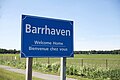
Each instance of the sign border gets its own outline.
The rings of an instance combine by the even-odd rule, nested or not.
[[[23,33],[22,29],[23,31],[22,27],[23,29],[22,24],[23,20],[27,18],[28,17],[40,18],[43,19],[41,18],[45,19],[54,20],[61,21],[65,21],[70,23],[71,25],[71,21],[73,26],[74,26],[74,22],[70,20],[65,20],[52,18],[43,17],[39,17],[35,16],[27,15],[22,14],[22,16],[26,16],[24,17],[26,18],[22,19],[21,24],[21,48],[20,55],[22,58],[33,57],[34,58],[45,57],[43,58],[48,57],[55,57],[53,58],[58,57],[58,58],[61,57],[74,57],[74,27],[72,27],[72,33],[73,31],[72,36],[73,34],[72,38],[72,42],[73,40],[72,45],[73,45],[72,50],[72,54],[71,52],[69,56],[26,56],[26,55],[22,50],[23,43],[22,45],[23,37],[22,38]],[[22,55],[23,53],[24,57]],[[62,53],[62,52],[61,51],[61,53]]]

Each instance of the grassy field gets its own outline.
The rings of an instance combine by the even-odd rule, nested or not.
[[[109,58],[116,59],[120,59],[120,55],[108,54],[88,54],[90,55],[86,54],[75,54],[75,56],[73,57],[78,58]]]
[[[97,67],[110,68],[120,68],[120,55],[103,54],[89,54],[91,55],[83,54],[76,54],[75,53],[74,58],[67,58],[67,63],[68,67],[70,65],[85,66]],[[33,62],[37,63],[35,62],[42,64],[49,64],[47,63],[51,64],[56,63],[60,63],[60,58],[33,58]],[[20,54],[1,54],[0,57],[0,59],[9,60],[19,60],[25,63],[26,62],[25,58],[20,58]]]
[[[120,55],[98,54],[93,54],[95,55],[91,54],[88,55],[84,54],[85,55],[81,54],[75,54],[74,58],[67,58],[67,67],[66,71],[67,75],[73,76],[75,79],[75,77],[79,80],[79,79],[82,80],[90,80],[85,78],[89,78],[93,80],[95,78],[99,80],[103,80],[104,78],[104,80],[108,78],[116,78],[113,80],[119,80],[120,76]],[[60,67],[60,58],[33,58],[33,70],[37,71],[40,72],[38,71],[45,73],[55,74],[59,75]],[[18,54],[1,54],[0,57],[0,64],[1,64],[14,67],[25,69],[26,59],[24,58],[20,58],[20,55]],[[81,79],[84,78],[86,79]],[[100,78],[102,79],[99,79]]]
[[[116,55],[102,54],[103,55],[99,54],[93,54],[95,55],[91,54],[92,55],[75,54],[74,58],[67,58],[67,63],[68,67],[70,65],[85,66],[98,67],[103,67],[107,68],[105,67],[112,68],[119,68],[120,66],[120,55]],[[51,64],[54,63],[60,63],[60,58],[34,58],[34,62],[44,63],[48,64],[47,63]]]
[[[0,80],[25,80],[25,75],[13,72],[8,71],[1,68],[0,69]],[[41,80],[43,79],[34,78],[34,76],[32,80]]]
[[[25,80],[25,75],[13,72],[5,70],[1,68],[0,69],[0,80]],[[33,77],[32,80],[44,80],[42,79],[41,79]],[[90,80],[92,79],[82,78],[78,78],[81,80]],[[68,76],[74,78],[76,77],[74,76]]]
[[[88,54],[90,55],[86,54],[76,54],[75,53],[74,58],[111,58],[120,59],[120,55],[114,54],[116,55],[112,54]],[[0,54],[0,56],[15,56],[20,57],[20,54]]]

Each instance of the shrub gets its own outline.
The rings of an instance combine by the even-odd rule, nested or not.
[[[59,72],[60,67],[60,63],[59,62],[55,62],[57,63],[53,63],[51,66],[52,68],[52,72],[56,72],[55,73]]]
[[[78,75],[78,71],[77,66],[72,65],[68,67],[67,66],[66,74],[69,75]]]

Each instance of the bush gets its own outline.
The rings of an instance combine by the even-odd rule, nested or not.
[[[72,65],[68,67],[67,66],[66,74],[69,75],[78,75],[78,71],[77,66]]]
[[[114,70],[110,70],[109,73],[109,78],[112,80],[120,80],[120,69],[116,69]]]
[[[60,63],[59,62],[55,62],[57,63],[53,63],[51,66],[52,68],[52,72],[56,72],[55,73],[59,72],[60,68]]]

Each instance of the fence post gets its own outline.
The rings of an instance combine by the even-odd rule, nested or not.
[[[50,64],[50,60],[48,56],[48,64]]]
[[[108,60],[106,58],[106,70],[108,67]]]
[[[81,59],[81,64],[83,68],[83,59]]]

